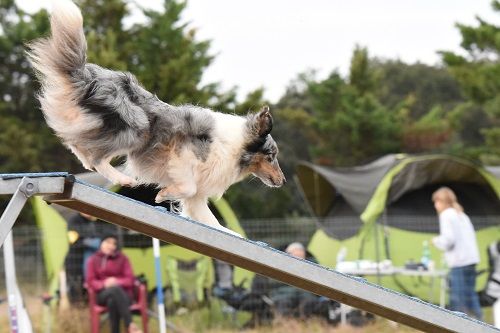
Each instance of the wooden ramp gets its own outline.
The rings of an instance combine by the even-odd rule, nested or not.
[[[162,210],[80,181],[71,175],[63,173],[48,174],[10,174],[0,175],[0,194],[14,194],[13,199],[20,193],[26,197],[33,195],[40,195],[49,203],[56,204],[89,214],[112,223],[200,253],[258,273],[311,292],[372,313],[426,332],[461,332],[465,333],[500,332],[498,329],[460,313],[456,313],[368,282],[363,279],[343,274],[310,262],[296,258],[270,247],[263,243],[239,238],[197,222],[189,220]],[[7,221],[18,208],[14,205],[12,209],[7,208],[0,222],[0,244],[4,243],[4,235],[10,231],[13,221]]]

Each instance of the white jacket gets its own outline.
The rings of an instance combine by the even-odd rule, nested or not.
[[[450,207],[446,209],[439,214],[440,231],[440,235],[432,240],[434,245],[445,252],[445,257],[448,267],[460,267],[478,263],[480,259],[476,239],[474,228],[468,216],[464,213]]]

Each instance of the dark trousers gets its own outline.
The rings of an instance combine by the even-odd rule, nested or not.
[[[311,316],[313,313],[313,308],[319,300],[319,297],[301,289],[290,286],[282,286],[270,292],[270,297],[274,304],[276,311],[282,316],[305,317]]]
[[[479,302],[479,298],[475,290],[476,272],[475,265],[469,265],[467,266],[451,268],[449,277],[450,281],[450,309],[454,311],[459,311],[474,316],[478,319],[482,320],[482,311]]]
[[[132,320],[131,315],[129,308],[131,301],[128,295],[122,287],[118,286],[112,286],[114,287],[107,288],[99,292],[97,296],[97,301],[99,305],[106,306],[108,309],[111,328],[111,333],[120,333],[120,321],[122,318],[127,329]]]

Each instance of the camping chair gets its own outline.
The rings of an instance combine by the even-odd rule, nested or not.
[[[143,332],[148,333],[148,318],[147,295],[147,288],[145,283],[137,280],[135,284],[135,290],[134,295],[136,298],[134,303],[129,307],[133,315],[139,313],[142,318]],[[108,311],[107,307],[97,304],[97,296],[95,292],[91,288],[87,288],[88,293],[89,305],[91,324],[91,333],[99,333],[100,329],[100,316]]]
[[[479,297],[481,306],[492,306],[495,325],[496,327],[500,327],[500,241],[496,241],[489,244],[487,249],[488,261],[488,279],[485,288],[479,292]]]
[[[220,306],[224,315],[231,315],[233,322],[236,322],[236,313],[241,306],[242,302],[248,293],[248,291],[242,286],[246,280],[242,281],[239,286],[234,284],[233,279],[234,272],[233,271],[234,267],[227,263],[217,259],[214,259],[215,283],[211,294],[226,304]]]
[[[192,260],[184,260],[170,256],[166,258],[167,287],[165,288],[166,296],[166,301],[165,306],[167,311],[171,313],[181,309],[188,309],[195,308],[209,304],[208,297],[207,287],[209,280],[209,267],[211,259],[205,256],[201,256]],[[155,293],[155,289],[151,292]],[[153,294],[151,298],[155,298]]]
[[[253,278],[251,290],[244,288],[243,284],[247,281],[243,280],[239,285],[235,285],[233,280],[234,270],[234,266],[220,260],[214,260],[216,282],[212,292],[216,298],[225,302],[225,305],[221,306],[222,311],[225,315],[230,314],[234,323],[236,323],[236,313],[239,311],[249,312],[253,316],[243,326],[243,328],[251,328],[255,326],[271,323],[274,317],[273,312],[274,303],[268,296],[268,289],[269,285],[267,282],[273,280],[257,275]]]

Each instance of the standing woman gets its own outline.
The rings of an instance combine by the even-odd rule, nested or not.
[[[482,313],[478,296],[475,290],[476,271],[475,269],[476,265],[479,261],[479,253],[473,226],[469,218],[464,212],[462,207],[458,202],[455,193],[450,189],[446,187],[442,187],[433,193],[432,199],[436,210],[439,216],[440,230],[440,235],[432,239],[434,245],[439,249],[444,251],[445,259],[450,270],[449,278],[450,284],[450,309],[454,311],[460,311],[474,316],[478,319],[482,320]]]

